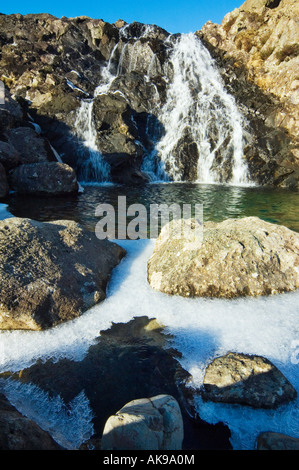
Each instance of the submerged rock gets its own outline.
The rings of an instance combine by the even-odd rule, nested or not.
[[[39,427],[36,423],[19,413],[9,402],[4,395],[0,394],[0,450],[62,450],[62,448],[54,441],[50,435]]]
[[[98,240],[94,233],[90,233],[78,224],[72,221],[57,221],[48,223],[38,222],[30,219],[12,218],[0,221],[0,268],[1,290],[0,319],[0,329],[23,329],[40,330],[54,326],[60,323],[77,317],[89,308],[105,298],[105,289],[113,269],[125,255],[125,251],[119,246],[106,240]]]
[[[218,357],[207,367],[203,383],[201,394],[204,400],[209,400],[215,402],[246,405],[256,408],[276,408],[281,405],[293,400],[297,397],[297,392],[283,374],[268,360],[260,356],[254,356],[229,352],[224,356]]]
[[[198,240],[196,245],[189,244],[194,234],[191,227],[179,238],[168,236],[169,230],[177,230],[181,221],[175,220],[163,228],[156,242],[153,254],[148,262],[148,280],[152,288],[168,294],[177,294],[183,296],[217,297],[230,298],[241,296],[255,296],[266,295],[296,290],[299,286],[299,234],[285,227],[263,221],[256,217],[250,217],[239,219],[228,219],[220,223],[208,222],[203,224],[203,241]]]
[[[154,397],[135,400],[128,403],[124,406],[114,415],[109,417],[104,428],[102,440],[102,450],[181,450],[184,436],[183,423],[181,412],[178,402],[171,396],[167,395],[159,395]]]
[[[18,193],[29,194],[62,195],[78,192],[78,184],[76,174],[73,168],[66,164],[58,162],[43,162],[41,163],[36,163],[20,165],[10,173],[9,178],[11,188]]]

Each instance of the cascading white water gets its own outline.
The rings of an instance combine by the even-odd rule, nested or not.
[[[167,91],[167,100],[158,117],[165,130],[164,135],[156,145],[156,152],[161,162],[159,172],[161,176],[165,167],[174,181],[181,181],[182,172],[173,153],[179,142],[187,133],[197,145],[198,153],[197,182],[210,183],[224,182],[226,179],[224,175],[226,166],[231,168],[229,182],[237,185],[249,183],[246,163],[243,157],[243,118],[238,110],[234,99],[225,89],[220,75],[208,51],[194,34],[182,34],[175,44],[170,60],[173,68],[173,77]]]
[[[110,181],[110,169],[109,165],[104,159],[96,144],[96,131],[93,120],[93,108],[94,98],[102,93],[108,93],[111,84],[115,77],[111,72],[111,62],[117,46],[116,45],[112,51],[109,61],[106,66],[102,68],[101,84],[95,89],[94,96],[92,99],[81,100],[81,105],[76,116],[75,127],[76,133],[81,143],[82,157],[79,163],[79,179],[83,182],[106,182]]]
[[[244,140],[243,133],[244,122],[233,97],[226,91],[220,75],[208,51],[194,34],[182,34],[178,38],[171,36],[165,41],[171,51],[169,62],[161,66],[156,55],[152,53],[147,42],[141,42],[140,38],[150,38],[155,32],[153,27],[145,26],[144,30],[139,38],[133,38],[121,45],[117,43],[106,66],[102,69],[100,85],[95,90],[94,97],[102,93],[111,93],[110,88],[115,78],[125,73],[147,71],[143,76],[145,81],[151,81],[151,68],[156,69],[159,62],[161,75],[167,84],[166,101],[162,107],[159,101],[159,94],[153,83],[152,89],[155,96],[148,103],[149,119],[148,134],[154,145],[152,149],[145,154],[141,170],[148,175],[151,181],[183,181],[184,165],[180,160],[181,147],[186,141],[196,147],[198,156],[197,163],[197,171],[192,170],[198,183],[229,183],[235,185],[251,185],[246,162],[243,155]],[[81,101],[75,125],[77,135],[82,144],[82,157],[79,163],[79,177],[81,181],[109,181],[109,166],[99,151],[96,144],[96,132],[93,120],[93,99]],[[121,32],[121,36],[127,40],[127,24]],[[116,51],[120,58],[116,62]]]
[[[81,142],[81,152],[82,156],[80,161],[78,163],[79,170],[78,174],[80,181],[84,182],[97,181],[102,182],[109,181],[109,165],[104,160],[96,145],[96,132],[94,127],[92,115],[93,103],[93,99],[88,100],[82,100],[77,116],[75,124],[76,133]]]

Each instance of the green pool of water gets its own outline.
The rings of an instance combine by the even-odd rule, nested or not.
[[[126,196],[127,207],[132,204],[143,204],[149,212],[150,204],[165,204],[169,205],[174,203],[185,204],[203,204],[203,213],[204,221],[219,221],[229,218],[255,216],[270,222],[284,225],[293,230],[299,232],[299,192],[283,189],[253,188],[213,185],[206,185],[191,183],[165,183],[161,184],[148,184],[141,186],[135,186],[111,185],[85,186],[83,193],[66,197],[41,197],[12,194],[7,201],[8,209],[14,216],[31,218],[42,221],[69,219],[77,221],[92,231],[99,219],[95,214],[96,207],[100,204],[105,203],[111,204],[115,209],[117,220],[118,196]]]

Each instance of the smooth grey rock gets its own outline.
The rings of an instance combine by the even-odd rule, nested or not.
[[[181,450],[184,435],[182,415],[177,401],[171,396],[167,395],[158,395],[158,396],[136,400],[129,402],[114,415],[107,420],[103,433],[102,442],[102,450]]]

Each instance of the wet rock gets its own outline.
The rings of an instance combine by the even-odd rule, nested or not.
[[[258,437],[256,445],[257,450],[299,450],[299,439],[297,438],[278,433],[274,432],[262,432]]]
[[[118,93],[101,94],[95,98],[93,108],[94,119],[97,135],[97,147],[102,154],[105,160],[109,163],[111,176],[113,181],[118,183],[140,181],[146,181],[140,170],[143,153],[143,149],[139,141],[138,129],[134,119],[132,110],[127,101],[122,94]]]
[[[0,329],[23,329],[40,330],[52,327],[65,321],[76,318],[89,308],[104,299],[106,287],[113,269],[120,261],[125,254],[124,250],[116,244],[103,240],[98,240],[94,233],[90,233],[74,222],[70,221],[60,221],[48,223],[37,222],[29,219],[12,218],[0,221],[0,272],[1,286]]]
[[[0,450],[63,450],[52,438],[49,434],[40,428],[36,423],[22,415],[11,405],[4,395],[0,394]]]
[[[255,408],[267,408],[274,409],[281,405],[293,400],[297,397],[297,392],[283,374],[268,360],[260,356],[240,354],[236,353],[229,353],[224,356],[218,357],[207,367],[204,378],[201,394],[204,400],[216,402],[245,405]]]
[[[21,165],[11,172],[9,178],[11,188],[18,193],[27,194],[50,195],[62,195],[74,193],[78,192],[78,184],[75,171],[67,164],[56,162],[39,162],[41,163],[36,163]]]
[[[299,235],[283,226],[269,223],[255,217],[250,217],[241,219],[228,219],[220,223],[208,222],[203,224],[203,239],[201,243],[200,226],[196,223],[184,223],[185,230],[180,237],[170,236],[179,233],[181,220],[175,220],[163,228],[156,242],[153,254],[148,262],[148,280],[152,288],[168,294],[177,294],[183,296],[217,297],[230,298],[242,296],[253,296],[266,295],[296,290],[299,286]],[[189,241],[194,239],[194,231],[197,227],[198,235],[193,244]]]
[[[7,180],[6,173],[5,169],[1,163],[0,164],[0,199],[3,198],[4,198],[8,195],[9,189],[8,183]]]
[[[114,415],[109,417],[104,428],[102,440],[102,450],[181,450],[184,436],[182,416],[178,402],[172,397],[168,395],[159,395],[154,397],[135,400],[128,403],[123,407]]]

